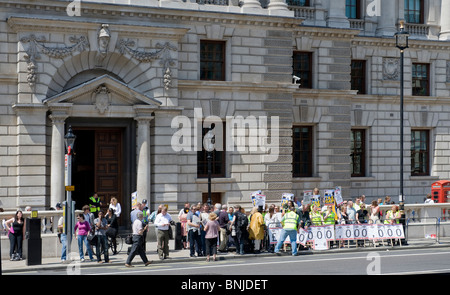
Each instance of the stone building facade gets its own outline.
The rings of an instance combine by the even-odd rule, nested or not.
[[[344,198],[365,194],[369,199],[399,194],[399,130],[400,52],[395,46],[394,34],[403,20],[410,35],[410,48],[405,51],[405,126],[404,175],[406,202],[421,202],[435,180],[450,178],[449,148],[450,142],[449,92],[450,88],[450,0],[417,0],[413,7],[402,0],[358,1],[332,0],[208,1],[152,0],[146,1],[93,0],[72,2],[62,1],[0,1],[0,208],[24,207],[47,208],[65,199],[64,158],[64,135],[70,125],[77,136],[73,173],[74,197],[79,208],[95,190],[106,203],[116,196],[126,212],[131,206],[130,195],[136,191],[139,200],[148,199],[153,210],[158,204],[168,204],[170,209],[181,208],[185,202],[203,202],[208,189],[201,135],[214,121],[217,143],[222,143],[223,152],[214,154],[212,186],[213,202],[249,205],[251,191],[261,190],[272,204],[278,202],[285,191],[301,197],[303,190],[342,188]],[[302,75],[299,85],[292,75]],[[226,130],[237,132],[226,137]]]

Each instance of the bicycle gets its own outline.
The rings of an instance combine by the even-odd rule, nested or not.
[[[125,242],[124,243],[124,238],[119,235],[116,235],[115,240],[116,240],[116,244],[114,246],[113,240],[114,238],[109,236],[107,237],[108,243],[108,248],[110,252],[111,250],[112,255],[115,255],[120,253],[122,249]]]

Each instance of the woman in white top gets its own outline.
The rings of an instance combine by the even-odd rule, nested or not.
[[[117,200],[115,197],[111,198],[111,201],[109,207],[110,208],[114,209],[115,215],[116,215],[118,219],[119,218],[121,213],[121,207],[120,202],[119,204]]]

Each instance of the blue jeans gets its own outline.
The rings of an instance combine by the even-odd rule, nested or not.
[[[283,229],[281,233],[280,239],[277,244],[275,248],[275,253],[279,253],[280,249],[282,246],[288,235],[291,241],[292,255],[297,255],[297,242],[296,244],[297,236],[297,231],[295,230],[287,230]]]
[[[93,260],[93,253],[89,243],[88,244],[87,236],[85,235],[78,235],[77,238],[78,245],[80,257],[80,259],[84,259],[83,243],[84,243],[87,249],[88,253],[90,259]]]
[[[60,240],[62,244],[62,249],[61,260],[65,261],[67,258],[66,253],[67,255],[67,235],[62,233],[60,237]]]

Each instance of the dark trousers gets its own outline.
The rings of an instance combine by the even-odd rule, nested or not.
[[[199,231],[196,231],[190,230],[188,233],[189,242],[190,246],[190,254],[191,256],[195,255],[195,250],[199,256],[202,252],[200,248],[201,246],[201,242],[200,238]]]
[[[9,234],[10,244],[10,257],[12,257],[17,246],[17,250],[16,252],[22,259],[22,250],[23,240],[23,236],[22,234],[18,235],[11,233]]]
[[[236,249],[236,253],[243,254],[244,254],[244,247],[246,239],[246,232],[240,231],[237,230],[236,233],[235,239]]]
[[[133,235],[132,239],[133,243],[129,254],[126,261],[126,264],[131,264],[132,261],[137,254],[139,254],[143,262],[146,263],[148,262],[143,246],[144,242],[143,236],[141,235]]]
[[[214,238],[206,238],[205,242],[206,244],[206,255],[211,255],[217,254],[217,242],[218,238],[216,237]]]
[[[97,235],[97,242],[96,251],[97,261],[101,261],[101,253],[103,253],[105,262],[109,262],[108,243],[106,235]]]

